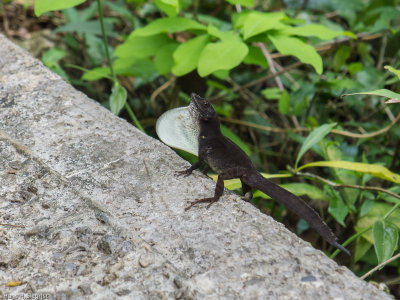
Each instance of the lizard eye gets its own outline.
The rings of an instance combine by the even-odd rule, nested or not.
[[[204,102],[203,106],[204,105],[206,107],[210,106],[209,105],[209,103],[208,102]]]

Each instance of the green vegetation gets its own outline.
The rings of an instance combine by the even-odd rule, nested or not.
[[[57,19],[53,32],[62,35],[68,50],[53,48],[43,54],[42,59],[46,65],[110,109],[114,113],[130,120],[147,134],[154,135],[155,120],[164,110],[188,104],[188,94],[192,91],[211,99],[225,126],[224,131],[248,152],[256,166],[273,178],[282,178],[283,186],[294,193],[309,199],[339,237],[354,254],[351,258],[339,257],[360,277],[381,263],[385,269],[372,275],[377,280],[388,283],[394,294],[398,294],[400,264],[398,246],[400,222],[400,128],[398,124],[400,117],[400,0],[270,1],[240,0],[214,1],[164,0],[146,1],[136,0],[96,1],[74,0],[35,0],[35,14]],[[253,203],[327,251],[332,250],[308,230],[304,221],[286,217],[286,210],[258,192]],[[238,188],[238,181],[227,182],[228,188]],[[61,9],[56,16],[52,11]],[[67,56],[78,57],[67,60]]]

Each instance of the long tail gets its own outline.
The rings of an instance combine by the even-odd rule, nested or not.
[[[337,238],[328,226],[320,217],[315,210],[311,208],[308,204],[298,197],[265,178],[260,173],[254,173],[254,174],[243,176],[242,179],[244,183],[263,192],[272,198],[281,203],[290,210],[306,220],[312,228],[316,231],[329,243],[349,255],[351,255],[349,251],[337,242]]]

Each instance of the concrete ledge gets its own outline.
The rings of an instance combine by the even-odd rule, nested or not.
[[[171,149],[154,139],[143,134],[73,88],[21,49],[0,35],[0,199],[0,223],[21,224],[26,228],[0,226],[0,293],[16,295],[23,293],[47,293],[52,296],[79,297],[87,296],[93,299],[132,298],[288,299],[390,299],[390,296],[361,280],[345,267],[341,267],[269,217],[262,214],[255,208],[230,192],[208,210],[201,207],[184,212],[187,200],[212,195],[215,183],[199,173],[186,178],[176,178],[173,172],[186,168],[188,163],[179,158]],[[5,282],[23,280],[19,287],[5,287]]]

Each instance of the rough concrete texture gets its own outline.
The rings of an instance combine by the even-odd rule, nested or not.
[[[73,88],[0,34],[0,187],[0,223],[25,225],[25,228],[0,226],[0,290],[3,295],[27,293],[48,293],[51,297],[105,299],[120,298],[269,299],[386,299],[390,296],[358,278],[346,268],[340,266],[278,223],[232,193],[226,192],[220,201],[207,210],[198,206],[185,213],[184,208],[189,200],[213,194],[215,183],[198,172],[186,178],[176,177],[173,172],[187,168],[188,164],[162,143],[140,132]],[[21,280],[23,285],[5,288],[5,282]]]

